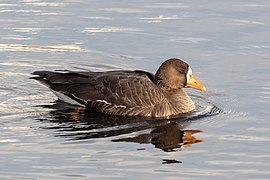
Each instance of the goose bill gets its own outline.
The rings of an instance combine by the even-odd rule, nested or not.
[[[190,75],[190,77],[186,85],[186,87],[191,88],[197,89],[202,91],[206,91],[205,85],[204,87],[193,75]]]

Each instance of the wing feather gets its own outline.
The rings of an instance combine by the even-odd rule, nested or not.
[[[110,114],[134,116],[134,115],[151,116],[153,112],[154,107],[164,99],[164,94],[160,92],[160,90],[153,82],[153,75],[147,72],[141,71],[121,71],[99,72],[71,72],[69,71],[64,73],[56,72],[41,71],[32,73],[40,76],[35,80],[45,81],[50,88],[54,91],[60,92],[70,97],[74,97],[74,100],[78,99],[83,100],[88,108],[97,110],[98,111]]]

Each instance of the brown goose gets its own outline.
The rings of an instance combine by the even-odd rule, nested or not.
[[[81,106],[85,106],[87,110],[93,110],[104,113],[113,115],[128,116],[162,117],[167,117],[189,112],[195,109],[195,105],[191,98],[181,89],[187,87],[197,89],[202,91],[206,91],[206,88],[198,82],[192,74],[192,71],[188,64],[179,59],[173,58],[168,60],[167,60],[160,66],[155,75],[148,72],[135,70],[136,71],[129,71],[85,72],[63,71],[65,72],[36,71],[33,74],[38,76],[33,77],[33,78],[53,91],[59,99],[68,103]]]

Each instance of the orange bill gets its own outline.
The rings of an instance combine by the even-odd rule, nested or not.
[[[204,87],[201,83],[200,85],[200,82],[192,75],[191,75],[188,82],[187,81],[186,87],[191,88],[197,89],[202,91],[206,91],[205,85]]]

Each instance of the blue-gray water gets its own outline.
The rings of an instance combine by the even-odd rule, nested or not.
[[[270,94],[270,4],[268,0],[250,1],[212,1],[208,0],[198,1],[108,1],[102,0],[94,1],[69,0],[63,1],[27,0],[5,1],[1,0],[0,5],[0,137],[0,179],[215,179],[270,179],[270,124],[269,120]],[[73,108],[56,101],[56,97],[51,92],[30,79],[30,73],[36,70],[55,70],[60,69],[87,70],[141,69],[155,72],[161,62],[171,57],[177,57],[183,59],[189,63],[200,82],[207,87],[207,92],[203,93],[193,90],[186,90],[198,105],[197,113],[194,117],[180,120],[162,121],[118,118],[96,114],[72,114]]]

